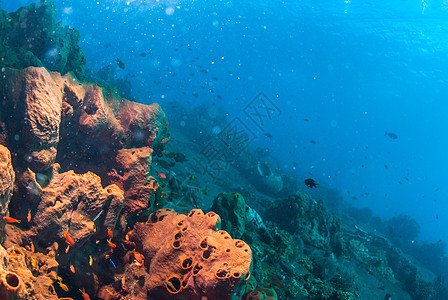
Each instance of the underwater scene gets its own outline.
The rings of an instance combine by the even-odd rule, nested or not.
[[[448,2],[444,0],[379,1],[375,0],[277,0],[96,0],[1,0],[0,13],[0,300],[29,299],[265,300],[286,299],[448,300],[448,188],[446,172],[448,165]]]

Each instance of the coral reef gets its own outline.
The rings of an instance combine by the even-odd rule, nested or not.
[[[321,200],[316,200],[304,194],[297,195],[290,195],[287,199],[273,202],[271,207],[267,209],[264,215],[266,220],[274,221],[280,228],[285,230],[292,234],[299,234],[305,243],[319,249],[330,249],[332,242],[338,240],[334,237],[338,230],[338,222],[331,217],[326,210]]]
[[[121,188],[131,191],[126,193],[127,207],[134,206],[129,202],[135,200],[139,211],[144,210],[152,204],[148,202],[149,194],[155,190],[146,188],[153,182],[146,178],[151,161],[150,156],[152,152],[161,155],[170,136],[166,117],[158,104],[144,105],[128,101],[106,91],[97,86],[81,84],[69,75],[62,76],[57,73],[49,73],[43,68],[30,67],[23,70],[4,69],[5,76],[0,82],[0,90],[5,96],[2,100],[3,109],[0,115],[0,122],[4,124],[5,144],[14,150],[14,165],[19,174],[17,178],[18,194],[29,194],[31,172],[36,173],[36,181],[45,186],[51,177],[52,169],[56,159],[65,170],[72,169],[80,173],[92,171],[104,178],[110,178],[109,182],[119,184]],[[122,175],[126,168],[126,159],[138,159],[140,166],[139,171],[135,171],[128,181]],[[135,158],[135,152],[144,155],[142,159]],[[102,164],[92,164],[92,161],[104,160]],[[135,209],[125,211],[129,213],[136,213]],[[142,148],[126,150],[119,151],[125,148]],[[138,185],[144,185],[140,188],[134,188]],[[140,175],[137,181],[136,172]]]
[[[15,179],[15,173],[12,166],[11,156],[9,151],[5,146],[0,145],[0,217],[8,216],[8,208],[10,200],[12,195],[13,187]]]
[[[39,253],[34,253],[21,247],[14,246],[5,250],[0,244],[0,298],[5,300],[20,299],[34,299],[38,300],[42,299],[59,299],[52,285],[56,279],[58,264],[55,259],[56,251],[56,246],[52,245],[46,249],[47,254]]]
[[[133,230],[128,233],[129,239],[127,247],[143,255],[145,268],[149,275],[144,277],[144,300],[147,292],[148,299],[173,299],[174,294],[176,298],[195,299],[240,299],[244,292],[245,285],[250,276],[252,265],[252,252],[249,246],[241,240],[232,239],[226,231],[219,230],[220,218],[216,213],[212,212],[205,214],[200,209],[195,209],[186,215],[177,213],[171,209],[162,209],[151,214],[147,223],[136,223]],[[127,296],[133,299],[140,299],[137,294]],[[138,262],[137,258],[132,264]],[[115,288],[111,286],[109,290]]]
[[[277,300],[278,298],[276,293],[275,290],[268,288],[258,288],[254,290],[247,294],[245,300]]]
[[[92,172],[80,175],[70,171],[59,174],[59,167],[56,163],[50,180],[47,186],[42,187],[35,180],[32,185],[38,188],[32,192],[38,199],[32,203],[21,202],[20,206],[15,208],[16,214],[26,219],[26,214],[30,212],[31,219],[29,223],[30,229],[19,232],[14,231],[10,235],[7,227],[8,237],[5,245],[9,245],[10,240],[15,244],[23,244],[24,240],[31,239],[40,244],[45,245],[56,240],[61,244],[65,244],[66,239],[63,231],[68,231],[75,242],[72,248],[82,247],[94,235],[105,237],[107,228],[114,228],[123,205],[123,193],[115,184],[102,188],[101,179]],[[93,219],[100,213],[102,213],[95,223]]]
[[[220,193],[215,199],[211,208],[211,210],[217,213],[223,217],[222,228],[228,232],[232,236],[236,238],[241,238],[243,235],[245,230],[246,216],[247,208],[244,199],[242,195],[238,193]]]
[[[1,10],[0,17],[0,38],[2,41],[2,46],[0,49],[0,55],[2,59],[0,63],[0,67],[9,67],[21,69],[31,66],[39,67],[43,66],[52,71],[56,71],[62,74],[72,72],[78,79],[84,79],[84,68],[86,61],[84,53],[78,44],[80,39],[80,35],[79,31],[68,26],[62,26],[62,22],[56,23],[56,7],[53,1],[46,0],[31,4],[27,6],[19,8],[16,12],[7,13]]]
[[[107,177],[110,184],[115,184],[125,191],[124,195],[125,199],[125,204],[123,210],[123,216],[128,216],[146,211],[148,207],[148,200],[153,193],[157,188],[157,183],[155,179],[149,175],[149,169],[148,167],[151,163],[153,150],[148,147],[144,147],[140,148],[124,149],[119,150],[115,158],[116,164],[115,162],[116,169],[114,169],[108,173]]]

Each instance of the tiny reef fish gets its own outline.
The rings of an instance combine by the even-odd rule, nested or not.
[[[90,300],[90,298],[88,294],[86,293],[84,288],[81,290],[80,288],[81,295],[82,293],[83,300]]]
[[[32,222],[31,221],[31,216],[32,218],[31,214],[31,210],[29,208],[27,218],[28,223]]]
[[[3,220],[8,223],[19,223],[22,221],[11,217],[3,217]]]
[[[68,229],[66,230],[62,229],[64,233],[64,237],[65,237],[67,243],[72,247],[75,245],[75,241],[72,236],[68,233]]]
[[[115,270],[116,268],[116,266],[110,258],[109,260],[114,268]]]
[[[66,292],[68,292],[68,290],[69,290],[67,286],[61,282],[58,282],[58,283],[61,288],[62,289]]]
[[[110,239],[107,240],[109,246],[112,248],[116,248],[116,244],[112,243]]]
[[[125,65],[124,62],[117,58],[116,61],[117,64],[120,69],[125,69]]]
[[[109,239],[112,239],[113,237],[113,231],[109,228],[107,228],[108,232]]]
[[[93,264],[93,260],[92,256],[89,256],[89,266],[92,266]]]

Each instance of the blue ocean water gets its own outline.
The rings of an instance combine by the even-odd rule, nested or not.
[[[263,92],[278,108],[281,113],[253,131],[256,136],[251,146],[268,148],[271,154],[281,160],[285,169],[300,178],[312,177],[323,185],[338,189],[345,200],[359,207],[367,206],[384,219],[403,214],[410,215],[421,224],[421,240],[435,241],[448,239],[448,213],[446,176],[448,147],[447,118],[448,75],[445,70],[448,65],[448,5],[443,1],[273,1],[57,1],[58,20],[81,31],[81,45],[87,56],[87,67],[96,70],[119,59],[124,62],[126,69],[117,69],[117,75],[132,80],[134,97],[144,103],[158,102],[164,107],[171,101],[179,101],[191,106],[215,103],[229,112],[229,118],[244,116],[244,109],[259,92]],[[1,8],[11,11],[35,1],[2,1]],[[393,140],[386,132],[394,133],[399,137]]]

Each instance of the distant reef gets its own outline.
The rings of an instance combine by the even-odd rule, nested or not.
[[[31,66],[41,67],[64,74],[71,72],[79,79],[85,79],[84,71],[86,60],[83,50],[79,46],[80,34],[77,29],[62,25],[62,22],[56,22],[57,15],[55,2],[45,0],[20,8],[15,12],[8,13],[0,9],[0,40],[2,44],[0,48],[0,67],[10,67],[20,69]]]

